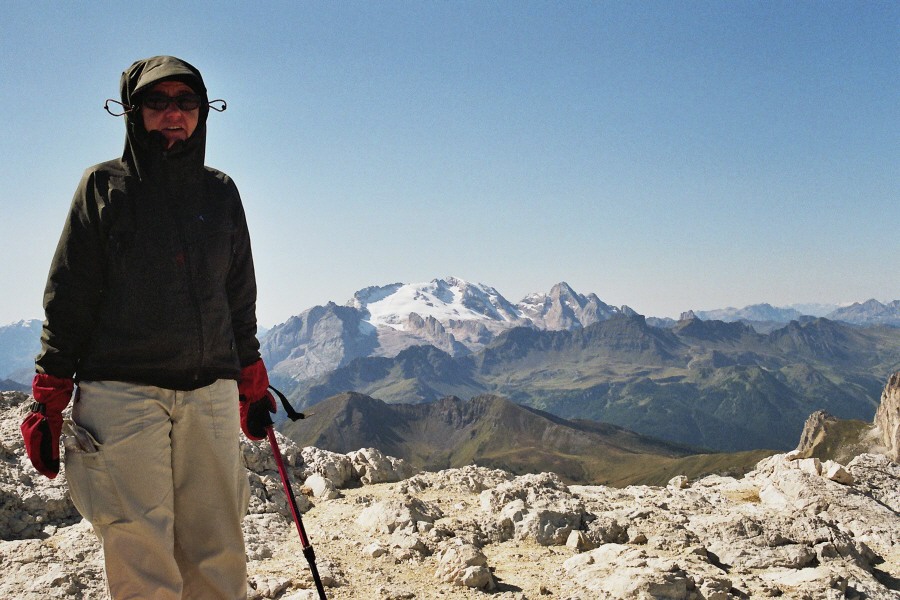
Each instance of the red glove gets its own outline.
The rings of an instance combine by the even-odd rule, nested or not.
[[[60,378],[46,374],[36,374],[33,380],[32,388],[35,401],[31,407],[31,411],[20,426],[27,454],[34,467],[42,474],[52,479],[58,475],[60,467],[59,444],[63,420],[61,412],[69,405],[74,386],[72,378]]]
[[[238,386],[240,406],[240,417],[241,427],[245,435],[252,440],[260,440],[266,438],[266,427],[274,425],[270,413],[275,413],[277,409],[275,400],[268,388],[269,384],[267,373],[263,360],[260,359],[254,363],[243,368]]]

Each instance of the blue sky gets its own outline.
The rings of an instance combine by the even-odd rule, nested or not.
[[[0,324],[39,316],[44,279],[69,203],[84,167],[121,155],[124,124],[101,110],[104,98],[117,98],[119,74],[134,60],[158,54],[180,55],[203,71],[211,96],[228,100],[228,111],[210,116],[207,163],[232,175],[240,188],[250,224],[258,275],[260,323],[270,327],[316,304],[343,303],[363,287],[452,276],[493,286],[512,302],[564,280],[576,290],[651,316],[768,302],[778,304],[900,299],[900,237],[896,220],[900,183],[900,2],[297,2],[148,4],[13,2],[3,7],[0,110],[7,130],[0,163],[3,255]]]

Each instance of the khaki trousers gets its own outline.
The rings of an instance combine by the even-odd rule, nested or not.
[[[73,421],[95,438],[97,452],[73,452],[67,448],[65,457],[66,473],[73,501],[81,514],[90,522],[102,544],[109,594],[115,600],[137,599],[170,600],[233,600],[247,598],[246,558],[241,525],[249,501],[249,486],[239,447],[239,418],[236,382],[222,379],[207,387],[192,391],[177,391],[113,381],[79,383],[80,394],[73,408]]]

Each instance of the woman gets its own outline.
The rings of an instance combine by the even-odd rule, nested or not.
[[[76,192],[50,270],[44,296],[45,319],[33,386],[35,402],[21,429],[30,460],[39,471],[52,479],[58,472],[62,413],[78,385],[71,417],[85,445],[66,444],[66,471],[73,502],[102,541],[111,598],[198,599],[246,598],[246,561],[241,526],[248,502],[248,484],[239,449],[238,421],[250,439],[262,439],[275,408],[256,338],[256,286],[248,231],[239,193],[229,176],[204,165],[209,98],[199,70],[171,55],[137,61],[122,75],[120,89],[126,124],[126,144],[122,157],[87,169]]]

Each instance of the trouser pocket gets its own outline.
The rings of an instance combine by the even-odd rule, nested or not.
[[[72,501],[79,513],[94,526],[106,525],[120,518],[123,514],[121,500],[108,468],[102,445],[96,443],[96,451],[91,452],[67,451],[65,455],[66,476]]]

